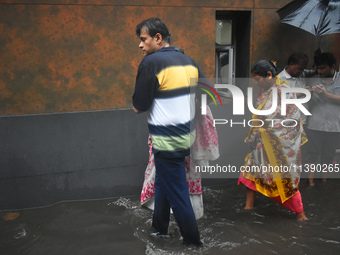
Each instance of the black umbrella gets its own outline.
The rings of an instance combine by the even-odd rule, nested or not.
[[[288,24],[302,29],[315,35],[315,36],[319,36],[327,34],[340,33],[340,0],[295,0],[286,5],[277,11],[280,18],[280,22]]]

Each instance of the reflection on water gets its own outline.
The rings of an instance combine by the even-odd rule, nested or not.
[[[60,203],[45,208],[25,210],[13,213],[5,212],[0,213],[0,255],[24,254],[75,255],[145,254],[156,255],[171,254],[175,255],[198,254],[339,254],[340,248],[340,222],[339,218],[340,204],[339,179],[330,179],[325,183],[318,182],[314,188],[308,188],[304,179],[300,189],[308,221],[304,222],[295,220],[295,215],[264,196],[257,195],[254,210],[248,211],[242,210],[245,199],[245,188],[237,186],[235,182],[224,186],[204,188],[204,203],[205,215],[198,222],[204,247],[200,249],[181,245],[179,230],[172,218],[169,230],[169,238],[161,239],[150,235],[152,212],[139,206],[139,197],[116,198],[104,200]]]

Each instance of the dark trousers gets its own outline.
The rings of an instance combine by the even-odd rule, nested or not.
[[[306,145],[307,153],[306,163],[310,163],[314,164],[318,162],[319,155],[321,159],[319,163],[324,164],[332,164],[336,151],[339,145],[340,139],[340,132],[326,132],[307,129],[306,131],[307,135],[308,141]]]
[[[170,217],[170,207],[172,208],[175,218],[180,230],[184,243],[198,245],[200,244],[200,237],[194,212],[191,204],[186,178],[184,157],[176,158],[161,158],[158,152],[154,156],[156,170],[155,187],[155,205],[152,226],[156,232],[160,232],[158,234],[167,235]]]

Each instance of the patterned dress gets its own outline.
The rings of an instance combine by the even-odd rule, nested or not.
[[[200,117],[195,120],[196,130],[196,137],[195,142],[191,150],[191,157],[185,157],[186,178],[191,201],[197,219],[203,216],[203,203],[202,194],[201,177],[200,172],[196,172],[195,166],[208,166],[210,160],[216,160],[219,156],[219,151],[217,131],[213,124],[213,117],[210,109],[207,105],[207,115],[200,115]],[[145,173],[145,179],[144,181],[140,199],[141,205],[147,206],[148,208],[153,209],[153,200],[155,189],[154,185],[156,172],[154,160],[154,156],[152,152],[152,140],[150,135],[148,140],[149,150],[149,161]]]
[[[282,89],[290,87],[287,83],[277,78],[276,85],[261,93],[258,98],[256,106],[257,110],[266,110],[271,109],[275,96],[277,100],[277,107],[273,113],[266,115],[253,115],[253,126],[259,126],[256,128],[252,127],[249,132],[245,142],[250,144],[252,151],[246,156],[244,170],[241,174],[239,182],[244,184],[250,188],[249,183],[257,191],[264,195],[272,198],[279,197],[282,203],[297,194],[300,180],[301,164],[301,157],[300,148],[307,140],[301,121],[299,109],[294,104],[286,104],[286,116],[281,116],[281,103]],[[288,93],[286,98],[292,99],[296,98],[295,93]]]

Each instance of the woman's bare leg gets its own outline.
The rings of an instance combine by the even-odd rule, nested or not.
[[[303,221],[307,220],[307,217],[306,217],[304,212],[300,213],[297,213],[296,216],[297,219]]]
[[[247,188],[246,189],[246,204],[244,208],[246,210],[248,210],[253,209],[254,205],[255,196],[256,192],[254,190]]]

